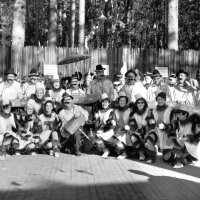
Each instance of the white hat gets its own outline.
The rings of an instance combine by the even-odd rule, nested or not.
[[[106,99],[110,100],[109,99],[109,98],[107,94],[105,93],[104,92],[101,96],[101,101],[102,101]]]
[[[43,90],[45,93],[45,89],[44,84],[43,84],[39,82],[37,83],[36,84],[36,88],[35,86],[36,90],[35,88],[36,91],[41,90]]]
[[[54,74],[52,80],[52,82],[60,82],[60,79],[58,74]]]
[[[137,101],[139,99],[144,97],[139,93],[138,92],[135,96],[135,100]]]
[[[5,100],[3,97],[2,102],[2,106],[4,106],[11,105],[11,104],[10,100],[6,98]]]
[[[181,104],[178,106],[178,110],[184,111],[190,113],[191,110],[189,106],[185,104]]]

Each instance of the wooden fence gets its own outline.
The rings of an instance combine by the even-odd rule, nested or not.
[[[110,69],[110,76],[112,79],[115,75],[120,73],[122,66],[126,69],[137,68],[143,73],[147,71],[152,72],[156,66],[163,67],[168,67],[169,71],[169,74],[177,72],[179,69],[183,69],[187,71],[192,78],[196,75],[196,71],[200,68],[200,51],[189,50],[187,51],[175,51],[165,50],[161,49],[157,51],[154,49],[142,49],[132,48],[122,47],[124,48],[102,49],[90,49],[88,53],[92,56],[88,60],[61,66],[59,66],[59,73],[62,73],[62,76],[69,76],[77,70],[84,74],[90,69],[93,73],[96,65],[100,63],[109,65]],[[27,76],[29,73],[31,68],[36,68],[39,72],[43,73],[43,68],[44,64],[56,64],[52,62],[52,58],[56,55],[56,62],[57,62],[71,54],[79,54],[79,48],[72,49],[59,47],[55,49],[48,47],[40,47],[28,46],[18,50],[14,63],[11,62],[12,52],[10,47],[0,47],[0,76],[2,77],[8,68],[10,68],[12,64],[16,72],[22,76]]]

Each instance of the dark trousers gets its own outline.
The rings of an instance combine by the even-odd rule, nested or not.
[[[65,139],[67,138],[61,138],[61,146],[62,146],[61,148],[64,152],[67,148],[71,153],[75,153],[80,151],[81,141],[81,133],[78,129],[72,136],[71,134],[67,140]]]

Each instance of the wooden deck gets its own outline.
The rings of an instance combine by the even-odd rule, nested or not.
[[[0,161],[0,200],[57,200],[144,200],[195,200],[200,198],[200,170],[199,166],[189,166],[179,169],[175,169],[163,162],[159,158],[155,164],[151,165],[135,160],[128,159],[122,160],[118,160],[112,157],[104,159],[97,155],[83,155],[79,157],[71,155],[61,154],[59,158],[55,158],[47,155],[25,156],[15,156],[7,157],[5,161]]]

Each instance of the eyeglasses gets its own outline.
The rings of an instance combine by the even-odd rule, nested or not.
[[[144,102],[137,102],[137,104],[144,104]]]

